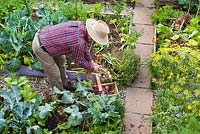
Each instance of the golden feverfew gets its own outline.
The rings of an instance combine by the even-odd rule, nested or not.
[[[170,72],[168,78],[169,79],[171,79],[173,75],[173,72]]]
[[[184,85],[186,82],[186,77],[185,76],[181,78],[180,78],[179,82],[180,80],[180,85]]]
[[[194,89],[194,94],[197,98],[200,94],[200,90],[196,89],[195,91]]]
[[[175,85],[173,89],[172,88],[173,92],[177,93],[183,90],[180,86],[176,85]]]
[[[189,93],[189,91],[187,90],[185,90],[183,91],[184,95],[188,95]]]
[[[157,79],[156,78],[152,78],[152,82],[156,83],[157,81]]]
[[[195,47],[198,46],[198,42],[193,39],[190,39],[186,44],[186,46],[190,47],[193,46]]]
[[[188,110],[192,110],[192,105],[188,104],[187,107]]]

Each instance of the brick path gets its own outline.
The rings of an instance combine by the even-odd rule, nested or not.
[[[125,121],[125,129],[124,134],[151,134],[151,118],[150,120],[151,112],[151,108],[153,101],[153,94],[151,90],[150,89],[150,75],[149,71],[147,67],[147,64],[151,54],[153,51],[154,47],[153,43],[154,37],[154,27],[151,21],[150,20],[150,15],[153,11],[152,1],[150,0],[141,0],[141,2],[136,4],[136,5],[133,11],[134,12],[134,16],[133,21],[135,25],[136,30],[139,31],[143,31],[142,35],[138,40],[136,46],[135,53],[140,56],[141,60],[141,67],[139,71],[139,75],[131,87],[128,88],[126,93],[125,114],[124,123]]]

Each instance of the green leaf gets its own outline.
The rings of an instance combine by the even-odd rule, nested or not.
[[[0,128],[4,127],[6,124],[6,120],[1,118],[0,119]]]
[[[75,114],[71,114],[73,115],[69,116],[68,121],[68,126],[75,126],[80,125],[83,120],[83,118],[82,114],[79,112]]]
[[[22,47],[21,43],[20,45],[15,35],[14,34],[13,32],[10,36],[12,36],[8,39],[15,51],[19,52]]]
[[[194,94],[196,98],[197,97],[200,95],[200,90],[194,90]]]
[[[68,121],[68,126],[75,126],[80,125],[83,120],[83,116],[81,112],[79,112],[79,107],[75,105],[72,105],[72,106],[65,108],[64,111],[65,112],[71,115],[69,116]]]
[[[32,101],[36,95],[35,91],[34,93],[31,87],[29,85],[25,85],[23,90],[20,91],[22,96],[23,96],[25,102],[30,101]]]
[[[83,96],[87,96],[88,92],[86,87],[83,86],[79,77],[78,78],[77,89],[76,90],[82,93]]]
[[[25,55],[23,56],[24,60],[24,64],[26,65],[30,65],[32,63],[32,59],[29,57]]]
[[[16,116],[17,116],[19,120],[28,120],[33,114],[33,108],[31,104],[30,103],[22,102],[18,102],[20,103],[16,103],[18,104],[14,106],[13,112],[15,115]]]
[[[35,126],[28,126],[26,129],[26,133],[28,134],[32,134],[32,129],[34,132],[34,134],[41,134],[42,133],[42,129],[37,125],[33,125]]]
[[[197,35],[198,35],[199,32],[196,30],[192,32],[193,33],[189,35],[188,39],[189,39]]]
[[[53,90],[55,94],[64,94],[64,91],[62,91],[56,87],[53,87]]]
[[[4,127],[6,124],[6,119],[5,121],[4,117],[5,113],[4,112],[1,108],[0,115],[0,128]]]
[[[73,103],[74,101],[73,97],[74,97],[72,93],[69,91],[64,91],[64,94],[61,99],[62,99],[62,102],[66,104]]]
[[[69,123],[67,122],[63,122],[65,123],[58,124],[58,129],[61,130],[65,130],[71,127]]]
[[[30,81],[26,78],[28,77],[22,76],[20,77],[19,78],[17,81],[18,86],[20,87],[24,85],[27,85],[29,82]]]
[[[21,62],[19,58],[15,57],[16,58],[13,58],[6,63],[6,67],[8,70],[8,71],[12,72],[16,72],[20,69],[21,65]]]
[[[32,64],[32,69],[38,70],[39,71],[43,71],[43,69],[40,62],[38,60]]]
[[[42,119],[44,119],[48,114],[50,112],[53,110],[53,106],[52,108],[53,103],[49,104],[47,103],[46,102],[44,106],[39,106],[39,117]]]
[[[2,108],[0,111],[0,118],[3,118],[5,114],[5,113]]]
[[[173,40],[178,40],[180,37],[180,35],[174,35],[174,36],[170,38]]]
[[[5,42],[6,38],[6,34],[2,32],[0,34],[0,44],[3,44]]]
[[[10,89],[5,89],[1,90],[0,95],[0,96],[4,98],[4,102],[6,106],[9,106],[11,110],[13,109],[14,105],[20,101],[21,99],[18,87],[16,86],[12,86],[12,88]]]
[[[79,107],[76,105],[72,105],[72,106],[65,108],[64,111],[65,112],[69,114],[71,114],[79,112]]]
[[[11,86],[11,91],[9,95],[11,96],[11,98],[16,102],[14,103],[18,103],[21,99],[21,98],[18,86]]]
[[[11,83],[13,79],[10,77],[5,77],[4,80],[6,83],[7,85],[8,83],[10,88],[11,84]]]

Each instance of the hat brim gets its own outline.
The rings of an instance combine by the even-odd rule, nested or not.
[[[93,19],[87,19],[86,22],[86,28],[88,33],[94,41],[100,44],[107,44],[108,42],[108,35],[107,35],[103,38],[98,37],[93,27],[94,24],[97,23],[97,20]]]

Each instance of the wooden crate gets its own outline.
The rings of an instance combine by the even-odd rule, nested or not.
[[[105,87],[105,86],[109,86],[110,87],[109,90],[108,90],[104,93],[106,94],[109,96],[118,96],[119,95],[118,88],[116,82],[112,82],[108,83],[102,83],[101,85],[102,89],[106,88]],[[94,91],[95,94],[98,95],[102,93],[103,92],[105,91],[104,90],[100,90],[96,91],[98,90]],[[99,86],[95,85],[92,86],[97,86],[98,88],[99,89]]]
[[[112,95],[116,96],[119,95],[118,88],[116,82],[112,82],[108,83],[104,83],[103,82],[102,87],[105,86],[111,86],[113,91],[113,93],[112,94],[108,94],[108,95]]]

